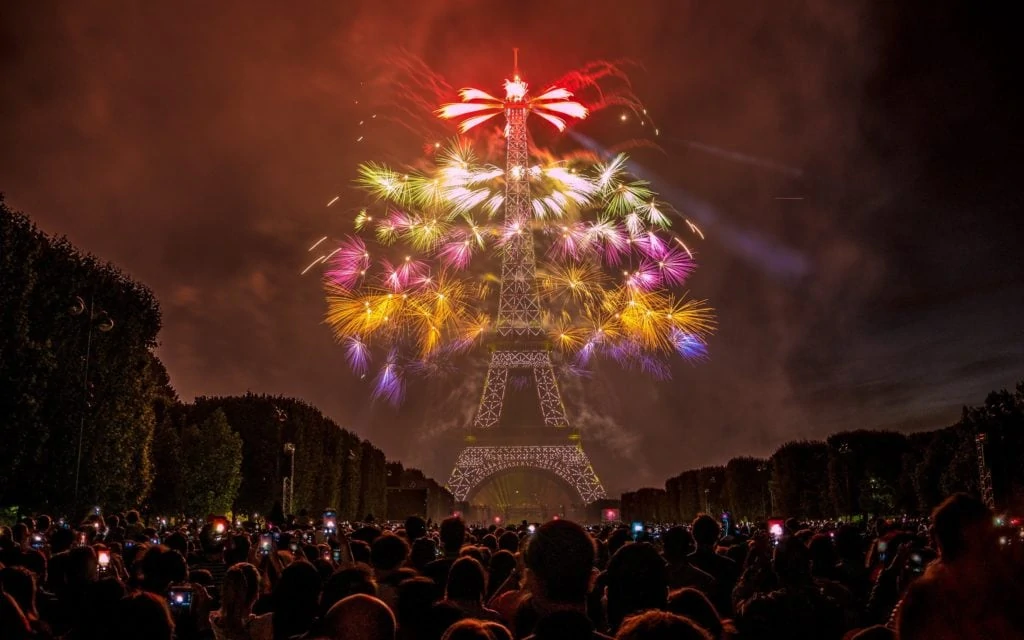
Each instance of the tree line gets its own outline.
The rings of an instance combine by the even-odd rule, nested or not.
[[[688,470],[666,480],[664,488],[644,488],[621,495],[621,506],[623,519],[667,522],[689,521],[699,513],[731,512],[734,519],[757,520],[774,516],[796,516],[815,519],[880,515],[927,513],[945,497],[958,490],[981,496],[978,445],[979,436],[996,507],[1007,510],[1024,508],[1024,380],[1012,391],[992,391],[981,406],[965,407],[957,424],[937,430],[907,434],[881,430],[858,430],[836,433],[823,441],[794,441],[781,445],[770,458],[737,457],[722,466],[710,466]]]
[[[143,507],[166,514],[269,513],[282,496],[282,479],[290,473],[290,461],[283,444],[295,444],[294,511],[336,508],[343,519],[359,519],[369,513],[381,518],[386,511],[387,479],[384,453],[298,399],[252,395],[197,399],[190,404],[179,401],[165,368],[154,353],[161,324],[160,306],[152,291],[112,265],[77,249],[67,239],[46,236],[24,214],[10,210],[0,197],[0,508],[68,514],[96,504],[115,509]]]

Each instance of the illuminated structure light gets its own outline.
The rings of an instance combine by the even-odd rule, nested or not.
[[[457,501],[466,501],[473,489],[495,474],[514,469],[541,469],[555,474],[578,492],[583,501],[588,503],[605,497],[605,492],[591,465],[587,455],[580,446],[569,445],[518,446],[513,445],[471,446],[464,448],[460,454],[447,486]]]
[[[545,336],[539,299],[533,234],[529,224],[532,214],[528,144],[526,118],[531,111],[530,100],[526,98],[527,86],[519,77],[517,64],[513,81],[506,82],[506,99],[502,102],[478,90],[463,90],[463,98],[489,100],[488,110],[500,105],[504,112],[507,151],[504,208],[504,227],[518,231],[509,235],[503,249],[499,303],[495,332],[503,347],[492,352],[473,429],[498,431],[510,369],[531,369],[545,427],[568,428],[569,423],[551,362],[550,351],[537,345]],[[459,455],[447,484],[457,500],[464,501],[477,486],[495,474],[510,469],[540,469],[554,473],[574,488],[585,503],[604,498],[605,492],[579,440],[575,438],[573,444],[526,446],[515,444],[487,446],[466,446]],[[534,99],[533,111],[561,130],[565,121],[541,110],[543,100],[564,100],[572,94],[563,89],[553,89]],[[549,103],[548,107],[572,117],[585,117],[586,109],[577,103]],[[458,105],[448,105],[448,113],[458,111]],[[442,109],[441,117],[451,117]]]

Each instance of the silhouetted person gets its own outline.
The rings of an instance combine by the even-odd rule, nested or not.
[[[174,633],[174,624],[167,603],[163,598],[151,593],[139,592],[121,600],[116,610],[114,622],[115,626],[114,639],[119,640],[136,640],[142,638],[149,640],[172,640]]]
[[[595,553],[594,543],[590,535],[577,524],[566,520],[557,520],[546,523],[537,529],[526,548],[524,555],[527,587],[531,596],[524,601],[516,615],[516,637],[522,637],[531,631],[547,617],[559,612],[570,611],[587,616],[587,597],[593,576]],[[602,634],[592,631],[591,638],[607,638]],[[530,628],[521,627],[526,620],[531,622]]]
[[[706,631],[714,638],[722,638],[724,634],[732,634],[736,632],[730,621],[721,618],[714,606],[704,593],[694,588],[683,588],[670,592],[666,610],[689,619]]]
[[[482,565],[475,559],[471,557],[461,557],[452,564],[449,574],[448,584],[445,596],[446,600],[460,607],[470,617],[482,620],[501,622],[502,618],[497,612],[484,606],[483,599],[486,587],[486,575]]]
[[[695,545],[692,535],[683,526],[676,526],[666,530],[662,536],[663,554],[668,565],[668,572],[669,588],[674,589],[686,587],[691,587],[699,589],[705,593],[712,593],[715,585],[715,579],[708,573],[696,567],[690,563],[688,555],[695,550]]]
[[[219,610],[210,614],[210,622],[215,640],[268,640],[272,635],[272,615],[255,616],[251,611],[258,595],[259,576],[254,566],[244,563],[238,563],[230,568],[225,576],[221,591],[221,605]]]
[[[662,611],[650,611],[630,618],[624,622],[615,636],[616,640],[713,640],[712,636],[688,619],[677,615]]]
[[[489,601],[497,591],[515,571],[517,565],[515,556],[511,553],[505,550],[499,550],[491,558],[487,591],[484,601]]]
[[[607,569],[607,610],[609,626],[613,631],[619,627],[625,617],[651,609],[664,609],[667,603],[668,591],[667,567],[663,558],[650,543],[641,542],[621,547],[610,560]]]
[[[923,576],[910,585],[898,613],[898,636],[903,640],[935,639],[1016,638],[1024,636],[1024,592],[1021,582],[1020,568],[1007,561],[1008,554],[1001,553],[995,532],[991,511],[975,497],[960,493],[949,497],[934,510],[932,517],[932,535],[940,558],[928,566]]]
[[[697,549],[687,557],[691,564],[714,578],[716,587],[710,597],[717,610],[723,615],[731,615],[732,609],[731,594],[741,571],[734,561],[716,552],[716,544],[720,535],[720,525],[713,517],[701,513],[692,523],[692,533]]]
[[[441,522],[439,533],[443,557],[427,564],[423,573],[437,584],[442,594],[447,587],[448,573],[451,566],[458,557],[466,536],[466,527],[461,518],[452,515]]]
[[[413,543],[417,540],[426,536],[427,528],[426,523],[421,516],[411,516],[406,519],[404,526],[406,537],[411,545]]]
[[[395,610],[400,640],[417,640],[425,636],[425,630],[428,624],[436,590],[436,586],[430,579],[421,577],[404,580],[399,586],[397,604]]]
[[[811,576],[809,551],[795,536],[781,539],[775,548],[771,563],[771,570],[775,578],[773,588],[765,589],[763,583],[752,590],[747,583],[750,569],[736,589],[737,626],[742,636],[759,637],[777,637],[784,636],[793,640],[827,640],[840,638],[845,630],[841,609],[835,601],[823,595]]]
[[[345,598],[333,605],[326,615],[323,627],[326,632],[324,637],[339,640],[393,640],[396,636],[396,620],[391,610],[380,599],[364,594],[356,594]]]
[[[274,640],[286,640],[292,636],[301,634],[309,630],[318,611],[321,588],[319,575],[311,564],[304,562],[293,562],[282,571],[280,580],[274,589],[272,623]]]
[[[399,583],[408,576],[402,573],[402,568],[411,552],[409,546],[403,538],[389,533],[385,533],[376,539],[371,546],[371,560],[378,587],[378,597],[386,603],[389,607],[394,608],[397,598],[397,588]]]

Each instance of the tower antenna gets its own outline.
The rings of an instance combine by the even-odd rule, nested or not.
[[[518,60],[518,55],[519,49],[514,47],[514,74],[517,79],[519,75]]]

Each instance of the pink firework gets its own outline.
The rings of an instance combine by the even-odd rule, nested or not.
[[[330,262],[330,267],[325,274],[325,278],[333,284],[345,289],[353,289],[365,274],[370,261],[370,257],[365,244],[362,239],[355,237],[347,237],[340,245],[339,250],[335,252]]]
[[[508,79],[504,82],[505,98],[501,99],[481,90],[473,88],[465,88],[459,91],[462,102],[445,104],[436,113],[443,119],[461,119],[459,129],[463,133],[503,113],[506,107],[524,105],[533,113],[548,122],[560,131],[564,131],[567,125],[567,118],[584,119],[588,114],[588,109],[580,103],[572,100],[573,93],[567,89],[555,86],[550,87],[536,96],[530,96],[527,83],[520,78],[517,65],[512,79]]]

